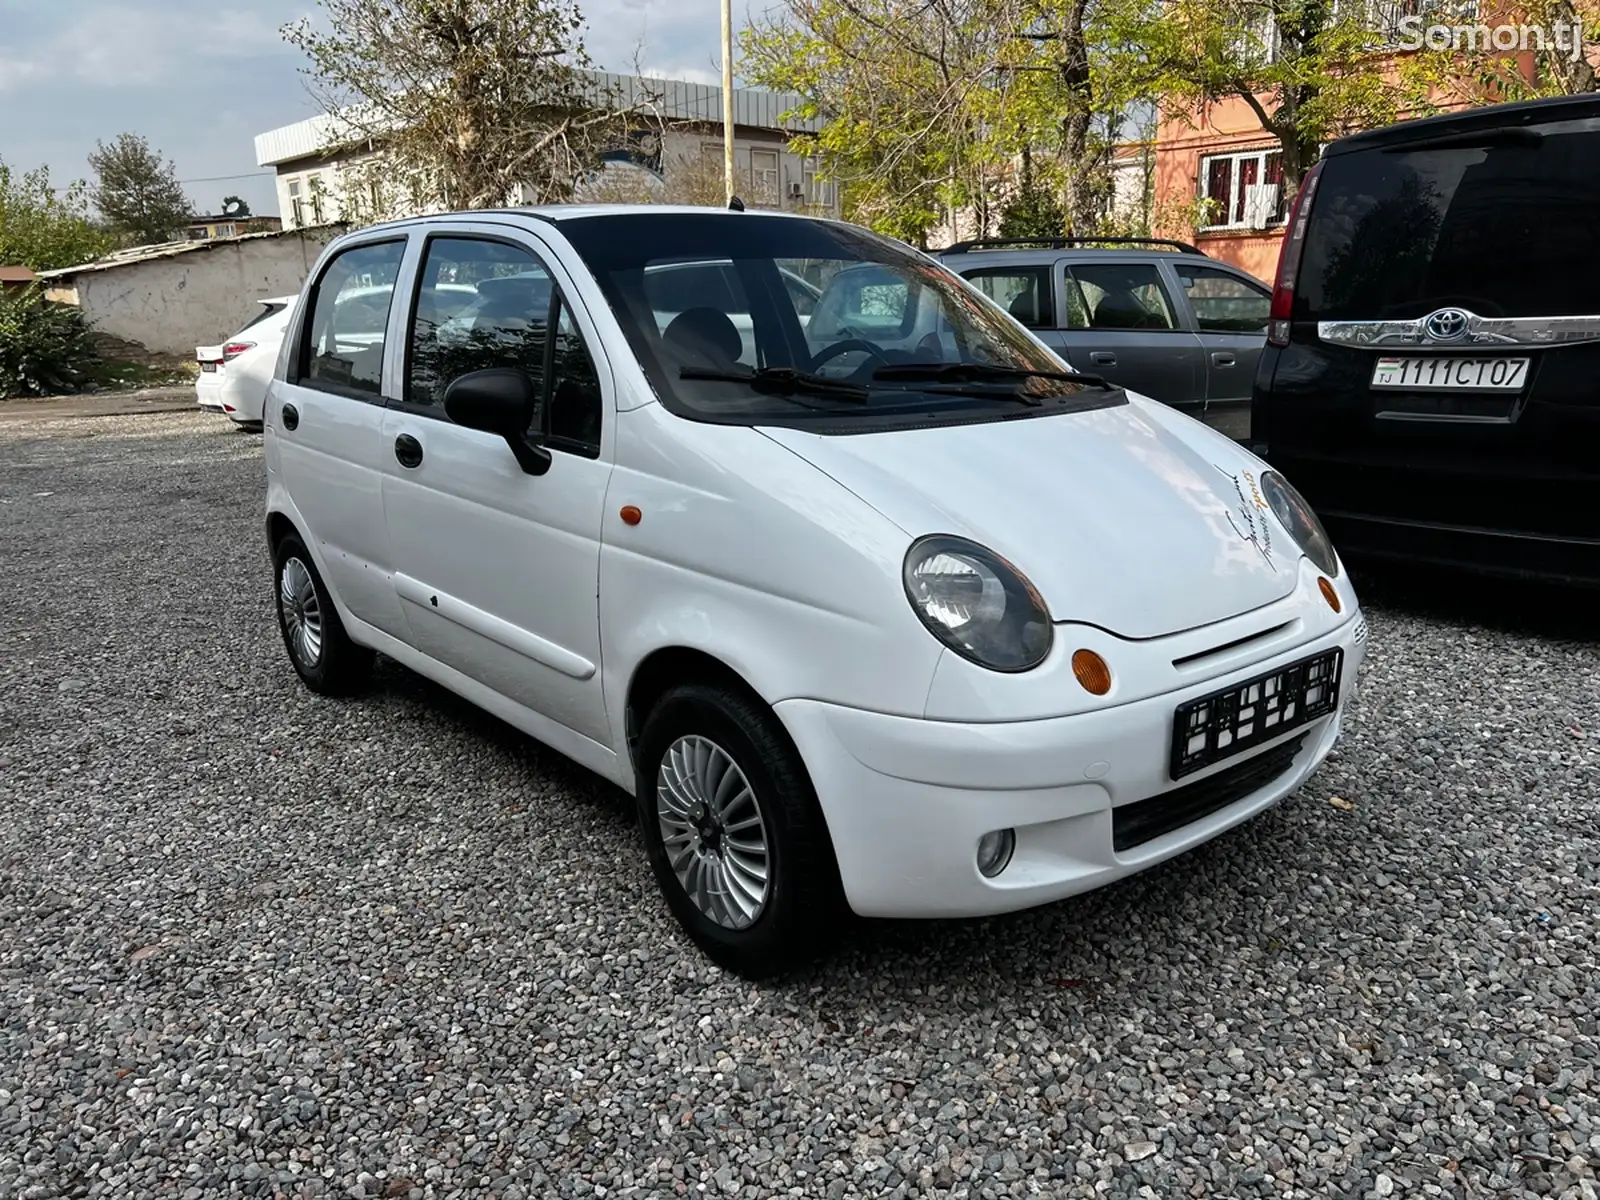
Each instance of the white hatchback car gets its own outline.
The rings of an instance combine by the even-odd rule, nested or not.
[[[1356,596],[1317,519],[1287,483],[1230,439],[1164,406],[1072,372],[1009,315],[930,258],[848,224],[797,216],[707,209],[577,207],[477,212],[406,220],[345,235],[326,248],[294,313],[266,410],[267,518],[283,641],[302,680],[321,693],[355,689],[381,650],[633,793],[648,856],[675,917],[714,959],[752,976],[783,968],[824,943],[842,916],[937,917],[991,914],[1056,901],[1171,858],[1264,810],[1300,786],[1334,746],[1366,643]],[[343,329],[341,299],[356,287],[390,294],[381,339]],[[689,262],[732,265],[717,304],[681,299]],[[483,284],[469,330],[439,333],[460,302],[440,289]]]

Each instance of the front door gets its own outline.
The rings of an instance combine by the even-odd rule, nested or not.
[[[1270,289],[1225,269],[1184,262],[1170,264],[1192,311],[1199,339],[1206,357],[1207,411],[1220,407],[1241,409],[1250,403],[1256,370],[1264,346],[1271,301]]]
[[[391,236],[345,248],[327,263],[308,295],[300,325],[286,335],[293,338],[285,377],[272,383],[263,404],[264,437],[270,442],[267,462],[274,465],[298,511],[301,532],[321,564],[325,582],[340,602],[358,619],[396,636],[404,626],[388,579],[389,557],[381,491],[383,465],[380,442],[386,398],[384,362],[391,321],[391,308],[408,240]]]
[[[602,510],[612,466],[605,437],[611,381],[585,313],[577,312],[529,235],[510,227],[434,226],[421,249],[408,329],[401,399],[387,410],[381,439],[386,453],[383,503],[396,563],[394,586],[415,648],[590,740],[610,742],[601,685],[597,592]],[[520,367],[532,378],[541,399],[529,429],[552,451],[553,463],[543,476],[525,474],[503,439],[454,424],[444,412],[443,395],[451,380],[474,369]]]
[[[1171,406],[1194,413],[1204,410],[1206,382],[1200,343],[1185,323],[1156,264],[1149,261],[1121,261],[1110,256],[1089,261],[1073,261],[1064,268],[1063,328],[1056,335],[1075,369],[1101,376],[1118,385]]]

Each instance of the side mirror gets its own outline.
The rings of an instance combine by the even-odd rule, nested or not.
[[[444,411],[456,424],[498,436],[504,439],[523,471],[531,475],[541,475],[547,472],[552,462],[550,451],[528,436],[527,431],[535,412],[538,398],[533,382],[525,372],[516,368],[489,368],[466,373],[457,377],[447,386],[443,400]]]

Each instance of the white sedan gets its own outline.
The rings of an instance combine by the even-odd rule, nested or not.
[[[348,234],[327,247],[295,312],[266,407],[267,523],[280,628],[291,665],[313,691],[342,694],[362,686],[378,651],[493,713],[632,793],[648,857],[671,912],[708,955],[751,976],[781,969],[829,942],[842,915],[959,918],[1060,901],[1175,856],[1260,813],[1300,787],[1333,748],[1365,649],[1366,627],[1349,579],[1315,515],[1286,481],[1234,441],[1168,407],[1073,371],[1004,311],[929,257],[850,225],[806,217],[697,209],[576,207],[421,217]],[[375,278],[393,295],[379,340],[344,331],[340,305]],[[442,280],[494,279],[464,332],[439,325]],[[730,286],[695,290],[686,261],[714,266]],[[820,291],[804,298],[788,281],[801,276]]]
[[[260,425],[264,397],[282,341],[284,330],[297,295],[259,300],[261,312],[223,344],[196,347],[199,370],[196,383],[197,402],[200,408],[221,413],[243,426]]]

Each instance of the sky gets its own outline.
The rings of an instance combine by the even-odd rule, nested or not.
[[[311,0],[0,0],[0,161],[20,170],[47,164],[56,187],[91,175],[86,159],[98,140],[110,141],[122,131],[141,134],[175,166],[196,211],[217,212],[225,195],[241,195],[258,214],[277,213],[272,174],[254,163],[254,135],[311,116],[317,111],[299,71],[304,59],[280,38],[281,25],[318,12]],[[720,8],[715,0],[579,0],[588,23],[584,41],[599,68],[629,73],[637,62],[654,75],[716,84],[720,70]],[[746,20],[746,0],[733,0],[736,25]]]

